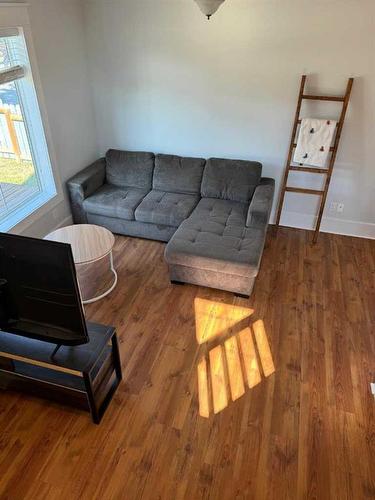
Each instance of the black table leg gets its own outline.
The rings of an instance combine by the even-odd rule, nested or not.
[[[115,367],[116,374],[119,381],[119,383],[122,379],[122,372],[121,361],[117,336],[117,333],[115,333],[112,338],[112,345],[113,355]]]
[[[84,382],[91,414],[93,422],[96,424],[99,424],[101,419],[100,417],[97,409],[95,400],[92,386],[92,382],[89,374],[85,373],[83,373]]]

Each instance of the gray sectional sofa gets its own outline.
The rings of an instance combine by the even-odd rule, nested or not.
[[[239,295],[250,296],[259,269],[274,193],[274,179],[261,177],[262,165],[256,162],[240,160],[190,158],[152,153],[109,150],[106,155],[70,179],[68,185],[74,222],[102,225],[115,233],[168,242],[164,253],[172,283],[188,283],[231,291]]]

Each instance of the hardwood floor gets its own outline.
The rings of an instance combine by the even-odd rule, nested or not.
[[[375,402],[368,385],[375,380],[375,241],[321,234],[317,246],[310,246],[311,232],[281,228],[277,237],[269,234],[260,274],[251,300],[236,298],[233,294],[196,287],[170,285],[163,257],[164,244],[117,236],[114,255],[119,277],[119,285],[109,297],[86,308],[90,320],[116,325],[120,337],[124,379],[100,426],[92,425],[88,414],[15,393],[0,392],[0,499],[119,499],[130,500],[221,499],[375,499]]]

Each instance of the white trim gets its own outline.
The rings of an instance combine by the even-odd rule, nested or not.
[[[330,217],[323,217],[321,228],[321,232],[337,234],[371,239],[375,239],[375,223],[368,223],[357,221],[346,220]],[[314,229],[317,217],[313,215],[304,214],[288,211],[283,211],[280,225],[290,227],[310,230]]]
[[[61,204],[61,200],[59,200],[57,195],[56,195],[41,206],[32,213],[29,216],[22,220],[10,229],[9,232],[16,234],[21,234],[25,231],[42,217]]]
[[[0,37],[9,37],[18,36],[19,34],[19,29],[17,28],[0,28]],[[0,5],[1,7],[1,3]]]
[[[5,28],[14,27],[22,30],[26,45],[39,111],[41,118],[45,141],[48,154],[54,182],[54,191],[49,198],[44,204],[13,227],[13,231],[23,231],[38,220],[40,216],[51,210],[56,206],[64,201],[64,197],[61,179],[57,163],[55,151],[51,139],[52,135],[50,129],[46,110],[46,106],[40,78],[28,13],[27,3],[0,3],[1,14],[0,19],[0,28]]]
[[[64,199],[60,174],[57,163],[56,156],[51,137],[52,137],[46,110],[46,106],[40,78],[33,41],[32,33],[29,25],[23,27],[24,32],[23,32],[26,43],[33,81],[36,93],[46,142],[48,151],[57,194],[57,202],[62,202]]]
[[[15,228],[19,224],[26,220],[42,207],[46,205],[49,201],[57,195],[52,195],[47,192],[38,192],[33,196],[28,199],[21,205],[17,208],[1,219],[0,224],[0,231],[7,232]]]

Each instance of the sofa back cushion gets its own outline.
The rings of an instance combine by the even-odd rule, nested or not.
[[[210,158],[206,163],[203,175],[201,190],[202,197],[216,198],[248,203],[252,197],[256,187],[259,183],[261,178],[262,166],[259,162],[226,159]]]
[[[148,190],[151,190],[152,184],[152,179],[154,167],[154,154],[147,152],[139,152],[125,151],[110,149],[106,155],[106,177],[107,183],[120,187],[131,187]]]
[[[204,159],[198,158],[182,157],[173,155],[157,154],[155,160],[155,166],[153,180],[153,188],[159,190],[178,193],[199,194],[200,190],[205,161]]]

